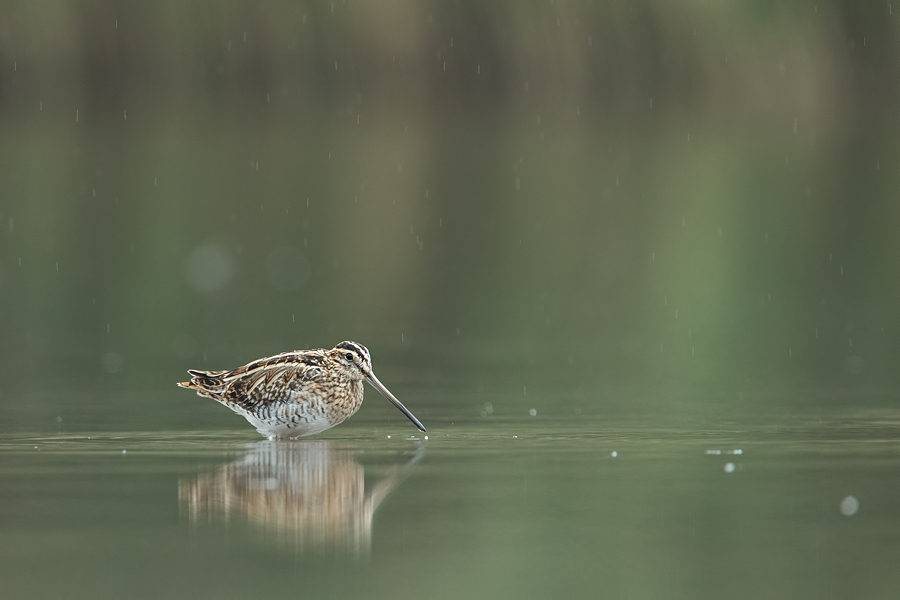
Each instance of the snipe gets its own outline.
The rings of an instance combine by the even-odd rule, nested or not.
[[[194,390],[200,395],[214,399],[242,415],[262,434],[268,437],[299,437],[322,432],[344,421],[360,408],[364,394],[363,381],[367,381],[404,413],[422,433],[426,431],[421,422],[374,376],[369,350],[362,345],[349,340],[338,344],[332,349],[318,349],[289,352],[258,360],[236,369],[227,371],[210,371],[188,370],[192,381],[177,383],[178,386]]]

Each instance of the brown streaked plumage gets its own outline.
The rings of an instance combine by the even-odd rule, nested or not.
[[[322,349],[288,352],[255,361],[231,371],[210,371],[188,370],[192,377],[190,382],[180,382],[178,386],[195,390],[199,395],[214,399],[246,418],[262,434],[268,437],[298,437],[319,433],[344,421],[358,410],[362,403],[364,394],[363,381],[367,381],[394,404],[424,433],[425,429],[419,420],[374,376],[369,350],[357,342],[344,341],[329,350]]]

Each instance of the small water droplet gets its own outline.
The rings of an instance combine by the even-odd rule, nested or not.
[[[840,511],[843,515],[847,516],[851,516],[855,515],[858,511],[859,507],[859,501],[853,496],[847,496],[841,501],[840,506]]]

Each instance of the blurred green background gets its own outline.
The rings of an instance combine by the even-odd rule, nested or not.
[[[900,113],[898,18],[889,2],[811,1],[269,2],[8,1],[0,12],[0,408],[53,414],[95,405],[114,392],[117,412],[139,415],[187,404],[173,385],[188,368],[230,368],[275,352],[357,340],[369,346],[382,379],[392,388],[425,390],[411,406],[420,417],[442,404],[439,390],[507,392],[542,408],[598,410],[616,399],[596,391],[663,386],[702,406],[737,391],[806,388],[887,390],[896,387],[897,334]],[[151,406],[128,393],[148,390],[164,395]],[[648,397],[653,409],[673,402],[668,395]]]

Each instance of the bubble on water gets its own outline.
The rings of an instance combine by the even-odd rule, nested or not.
[[[233,276],[235,270],[233,260],[225,248],[218,244],[209,243],[199,246],[190,252],[186,258],[184,271],[186,280],[189,286],[199,292],[206,293],[217,291],[225,286]]]
[[[267,259],[265,266],[267,280],[274,287],[283,292],[290,292],[298,289],[304,285],[310,276],[310,267],[308,259],[302,251],[293,247],[282,247],[272,252]]]
[[[730,462],[727,462],[724,467],[724,471],[727,473],[732,473],[734,472],[736,468],[734,463]]]
[[[864,370],[865,364],[863,357],[857,355],[853,355],[846,358],[846,369],[849,373],[854,375],[859,374]]]
[[[127,452],[127,450],[123,449],[122,452],[122,454],[126,454]]]
[[[536,409],[531,409],[530,408],[529,413],[531,416],[536,416],[537,412]]]
[[[60,423],[61,423],[63,419],[62,418],[61,416],[57,416],[56,419],[57,422]]]
[[[101,363],[104,371],[111,374],[121,371],[124,366],[124,357],[120,354],[116,352],[107,352],[102,356]]]
[[[424,440],[428,440],[430,438],[427,436],[428,435],[424,436]]]
[[[705,453],[707,455],[721,455],[721,450],[717,449],[707,449]]]
[[[618,456],[618,455],[617,451],[612,451],[611,454],[612,457],[614,458]]]
[[[840,506],[840,511],[843,515],[847,516],[851,516],[856,514],[859,508],[859,503],[857,499],[853,496],[847,496],[841,501]]]
[[[742,449],[735,449],[729,452],[732,454],[735,455],[742,455],[743,452]]]

